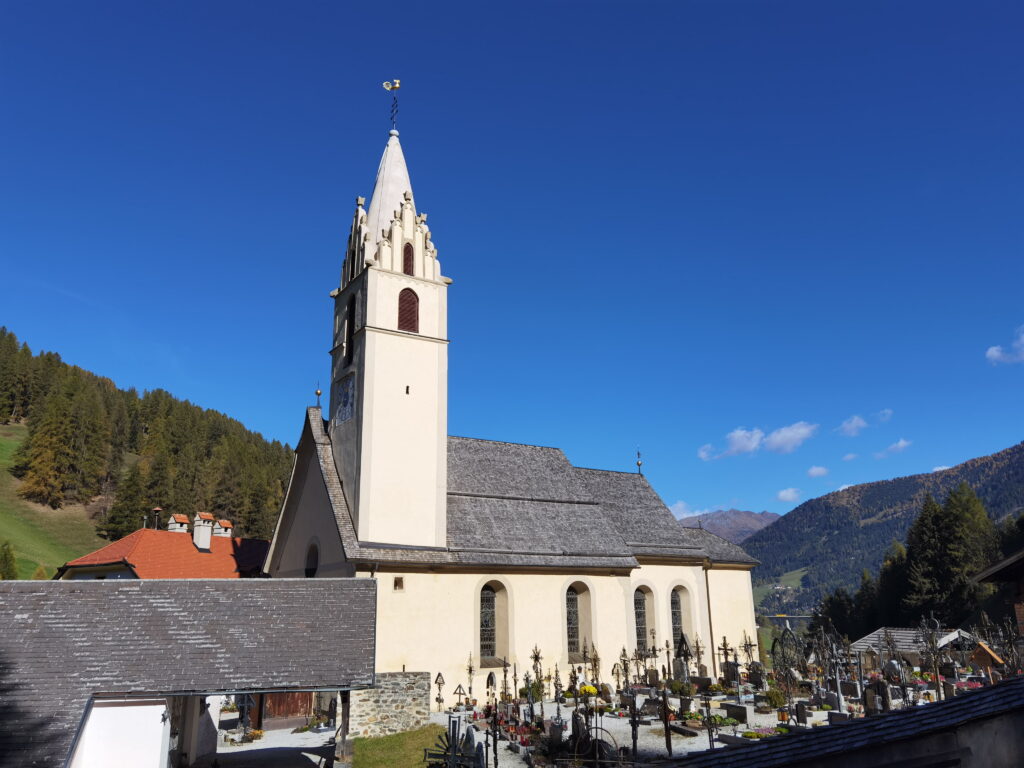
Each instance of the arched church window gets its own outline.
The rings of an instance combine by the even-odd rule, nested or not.
[[[481,589],[480,598],[480,657],[497,657],[496,638],[496,590],[490,585],[486,585]]]
[[[576,589],[571,585],[566,592],[566,616],[568,647],[568,652],[572,654],[580,652],[579,633],[579,595]]]
[[[402,290],[399,295],[398,306],[398,330],[418,333],[418,295],[412,290],[407,288]]]
[[[670,600],[673,640],[675,651],[675,656],[678,657],[681,651],[681,642],[683,630],[681,597],[679,588],[672,589]]]
[[[406,243],[403,250],[403,270],[404,274],[412,276],[414,273],[414,251],[412,243]]]
[[[481,668],[500,666],[502,657],[507,657],[509,650],[508,594],[504,586],[500,581],[491,581],[482,587],[479,594],[479,652]]]
[[[305,566],[305,574],[306,578],[313,578],[317,574],[319,563],[319,551],[316,543],[311,543],[307,551]]]
[[[647,594],[643,589],[637,588],[634,593],[634,608],[637,650],[646,649],[648,645],[647,627],[648,623],[647,606]]]

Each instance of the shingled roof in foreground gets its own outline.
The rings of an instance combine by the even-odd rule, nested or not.
[[[1024,677],[1017,677],[992,686],[961,694],[948,700],[813,729],[807,732],[768,739],[746,746],[702,752],[675,760],[658,761],[655,765],[694,768],[772,768],[828,765],[830,757],[846,756],[859,750],[875,750],[858,765],[893,765],[883,758],[885,745],[921,737],[938,732],[947,732],[971,722],[993,717],[1007,712],[1024,710]],[[921,764],[932,766],[961,764],[936,760]]]
[[[369,687],[374,684],[376,581],[369,579],[281,579],[277,580],[145,580],[0,581],[0,753],[14,765],[63,765],[70,754],[77,731],[92,698],[271,691],[338,690]]]

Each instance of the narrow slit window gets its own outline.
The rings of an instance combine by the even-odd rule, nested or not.
[[[497,657],[496,642],[496,593],[494,588],[486,584],[480,591],[480,657]]]
[[[634,610],[635,616],[637,649],[640,650],[646,649],[647,637],[647,615],[646,596],[642,589],[637,589],[634,593]]]
[[[569,587],[566,592],[566,613],[567,635],[568,652],[572,654],[580,652],[579,631],[579,595],[577,591],[574,587]]]

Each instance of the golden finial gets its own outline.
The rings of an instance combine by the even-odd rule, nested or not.
[[[381,85],[384,89],[392,93],[393,96],[391,108],[391,113],[392,131],[396,131],[396,122],[398,111],[398,101],[397,92],[400,88],[400,80],[396,78],[392,81],[386,81]]]
[[[317,388],[315,391],[315,394],[317,398],[317,405],[318,409],[321,405],[320,400],[321,394],[322,396],[322,391],[320,388],[319,382],[318,381]]]

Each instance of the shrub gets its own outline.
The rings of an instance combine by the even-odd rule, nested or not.
[[[787,702],[786,696],[780,688],[769,688],[765,695],[766,700],[771,707],[776,709],[785,706]]]

